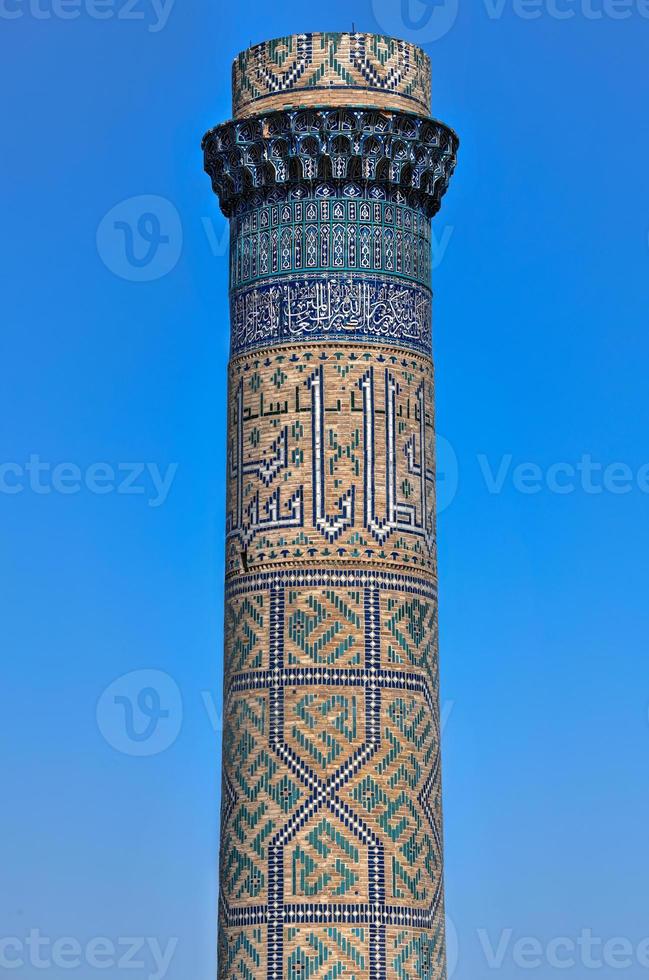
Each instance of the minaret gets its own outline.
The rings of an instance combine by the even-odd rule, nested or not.
[[[229,366],[223,792],[220,870],[219,979],[232,980],[441,980],[445,975],[436,562],[433,373],[431,350],[430,219],[437,211],[454,167],[458,142],[454,132],[430,117],[431,62],[421,48],[373,34],[312,33],[265,42],[240,53],[233,65],[233,119],[209,131],[204,138],[205,166],[230,224],[231,356]]]

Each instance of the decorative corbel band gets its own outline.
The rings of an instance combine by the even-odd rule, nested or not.
[[[408,113],[348,107],[335,109],[314,109],[274,112],[238,121],[229,121],[208,131],[203,140],[205,166],[224,213],[229,217],[245,197],[262,188],[323,180],[338,182],[352,179],[391,185],[407,194],[415,190],[425,214],[431,218],[438,210],[455,166],[459,140],[452,130],[436,120]]]

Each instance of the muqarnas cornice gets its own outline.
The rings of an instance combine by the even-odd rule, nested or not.
[[[307,109],[276,111],[243,120],[229,121],[210,130],[203,139],[205,166],[224,213],[231,216],[240,201],[255,190],[324,180],[338,182],[353,180],[382,183],[399,189],[410,197],[414,192],[424,213],[430,218],[438,211],[455,166],[459,140],[452,130],[439,121],[410,113],[346,107],[334,109]]]

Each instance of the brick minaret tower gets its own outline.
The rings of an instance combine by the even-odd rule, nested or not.
[[[225,699],[220,886],[219,978],[225,980],[441,980],[445,975],[437,641],[433,383],[431,342],[430,227],[453,170],[458,142],[453,132],[430,117],[430,62],[422,49],[376,34],[297,34],[251,47],[234,62],[234,119],[209,131],[204,138],[205,166],[231,225],[231,348],[228,414]]]

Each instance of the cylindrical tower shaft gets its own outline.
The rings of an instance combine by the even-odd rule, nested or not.
[[[435,534],[433,369],[431,351],[430,218],[437,211],[454,167],[458,138],[430,115],[430,63],[423,51],[402,41],[366,34],[305,34],[264,43],[242,53],[234,63],[234,119],[205,134],[205,164],[231,227],[231,356],[229,368],[226,621],[219,964],[220,980],[318,980],[334,976],[354,980],[440,980],[445,976]]]

